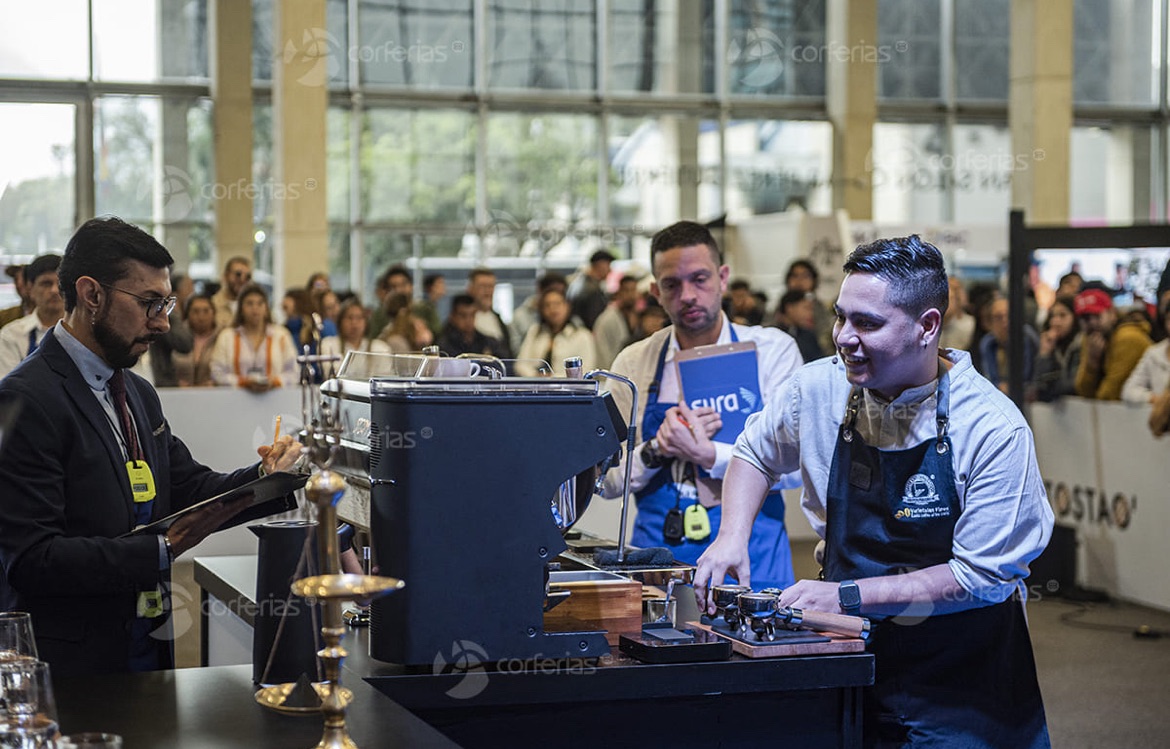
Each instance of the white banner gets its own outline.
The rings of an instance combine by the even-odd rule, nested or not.
[[[1077,582],[1086,587],[1104,590],[1110,595],[1170,611],[1170,577],[1163,552],[1170,523],[1170,502],[1167,497],[1170,482],[1170,441],[1154,439],[1147,427],[1148,407],[1134,407],[1121,403],[1067,398],[1055,404],[1031,404],[1030,421],[1034,432],[1039,465],[1058,523],[1077,529]]]

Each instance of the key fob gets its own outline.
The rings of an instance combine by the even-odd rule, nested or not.
[[[681,543],[684,536],[684,524],[682,511],[676,507],[671,509],[665,514],[663,532],[664,541],[668,544],[673,545],[677,545]]]

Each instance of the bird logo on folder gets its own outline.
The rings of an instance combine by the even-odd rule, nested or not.
[[[675,360],[684,401],[690,408],[711,407],[721,414],[723,424],[720,430],[712,439],[719,442],[734,443],[752,413],[762,410],[762,405],[755,343],[750,340],[699,347],[678,352]]]

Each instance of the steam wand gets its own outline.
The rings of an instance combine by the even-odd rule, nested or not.
[[[585,379],[595,379],[602,377],[619,381],[627,385],[631,392],[631,404],[627,436],[626,457],[623,486],[617,556],[617,561],[620,565],[625,561],[626,533],[630,489],[634,451],[637,444],[637,427],[636,420],[638,393],[637,388],[633,381],[622,375],[606,370],[597,369],[591,371],[585,375]]]

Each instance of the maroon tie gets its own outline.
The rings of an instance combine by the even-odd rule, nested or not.
[[[113,399],[116,412],[117,411],[122,431],[127,443],[127,450],[131,459],[136,461],[144,459],[133,424],[127,402],[124,375],[124,370],[118,368],[109,379],[108,384],[109,391]]]

